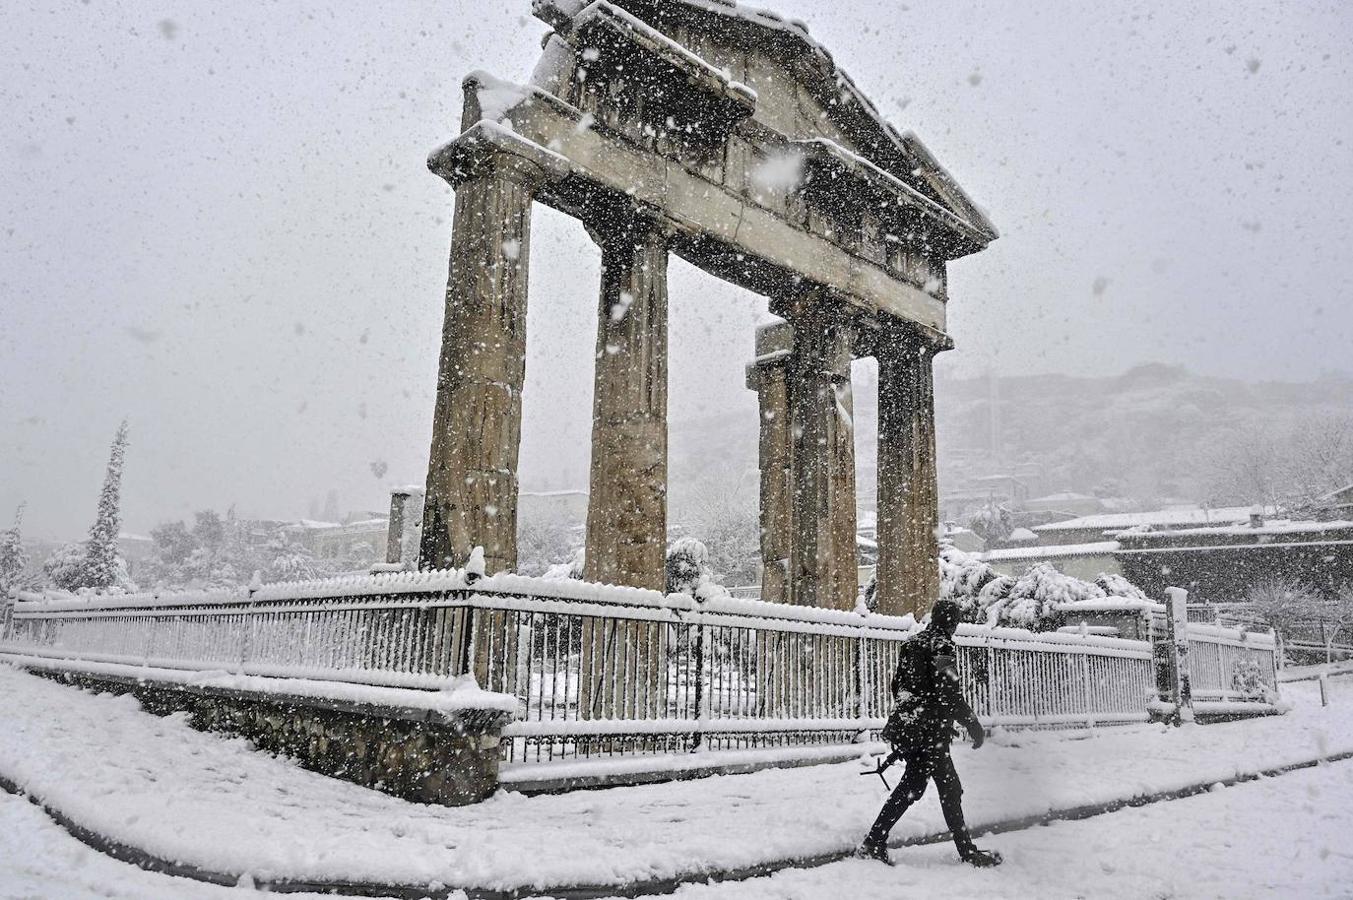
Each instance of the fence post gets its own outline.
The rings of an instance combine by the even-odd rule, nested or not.
[[[868,654],[867,639],[859,636],[855,641],[855,661],[856,717],[861,720],[866,719],[868,712],[868,703],[865,695],[870,691],[867,660]]]
[[[982,644],[985,658],[987,679],[987,714],[994,721],[998,711],[996,686],[997,682],[996,672],[997,654],[995,648],[991,647],[990,636],[985,636]]]
[[[1175,706],[1173,721],[1177,724],[1195,721],[1192,704],[1187,613],[1187,590],[1175,587],[1166,588],[1167,599],[1166,633],[1169,673],[1169,699]]]
[[[1082,631],[1082,643],[1080,655],[1081,659],[1084,691],[1084,700],[1088,725],[1092,729],[1096,727],[1096,721],[1094,709],[1093,694],[1091,683],[1091,670],[1088,651],[1084,644],[1085,631]]]
[[[704,671],[706,655],[705,625],[702,618],[697,621],[695,645],[695,705],[696,717],[691,752],[696,752],[702,747],[704,729],[709,710],[709,701],[706,695]]]

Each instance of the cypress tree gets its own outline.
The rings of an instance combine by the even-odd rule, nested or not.
[[[120,530],[120,486],[128,432],[127,421],[120,424],[112,443],[104,482],[99,501],[96,520],[91,529],[87,549],[87,569],[85,575],[85,586],[99,590],[106,589],[118,583],[118,537]]]

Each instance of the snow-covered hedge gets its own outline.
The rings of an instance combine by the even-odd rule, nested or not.
[[[976,556],[946,544],[940,548],[940,598],[954,600],[963,611],[966,622],[1038,630],[1060,626],[1063,608],[1069,605],[1120,598],[1135,606],[1149,603],[1143,592],[1122,576],[1102,572],[1093,583],[1061,573],[1049,563],[1036,563],[1017,576],[1000,575],[989,565]]]

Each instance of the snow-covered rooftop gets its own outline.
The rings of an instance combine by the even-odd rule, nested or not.
[[[985,562],[1006,561],[1029,561],[1084,556],[1108,555],[1119,549],[1119,541],[1103,541],[1078,544],[1005,548],[992,550],[976,556]]]
[[[1142,512],[1093,514],[1035,527],[1035,531],[1042,533],[1050,532],[1095,529],[1109,530],[1124,529],[1146,525],[1150,526],[1225,525],[1247,521],[1254,507],[1248,506],[1211,508],[1194,507],[1172,508]],[[1271,507],[1264,509],[1264,515],[1272,514],[1275,510]]]
[[[1298,521],[1279,519],[1265,521],[1261,526],[1239,525],[1175,529],[1170,534],[1179,535],[1232,535],[1236,536],[1259,535],[1277,535],[1311,533],[1340,530],[1353,528],[1353,521],[1342,520],[1330,521]]]

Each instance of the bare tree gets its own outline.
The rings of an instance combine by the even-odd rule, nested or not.
[[[1346,584],[1329,599],[1315,603],[1313,607],[1314,618],[1321,624],[1325,647],[1326,664],[1332,663],[1332,651],[1339,635],[1347,630],[1353,629],[1353,584]]]
[[[1318,595],[1315,589],[1306,583],[1274,576],[1259,581],[1247,591],[1246,599],[1258,619],[1273,628],[1280,642],[1292,634],[1299,623],[1310,620],[1316,614],[1315,609]]]
[[[735,477],[725,468],[711,473],[696,486],[689,505],[687,534],[700,540],[708,550],[707,562],[716,580],[723,584],[741,585],[754,583],[759,556],[760,533],[757,486],[753,473],[743,472]]]
[[[545,517],[520,520],[518,528],[518,573],[528,575],[542,575],[552,566],[569,561],[581,542],[582,536],[563,519]]]
[[[1353,415],[1330,415],[1310,419],[1304,422],[1293,435],[1291,443],[1288,492],[1293,502],[1300,504],[1309,503],[1325,493],[1343,486],[1353,480]]]
[[[1255,425],[1238,428],[1215,448],[1211,461],[1211,471],[1207,478],[1207,491],[1210,502],[1221,504],[1247,504],[1276,505],[1287,480],[1283,453],[1269,432]]]
[[[1247,425],[1230,434],[1218,447],[1211,461],[1211,472],[1207,479],[1208,496],[1213,502],[1259,504],[1301,508],[1325,493],[1353,481],[1353,417],[1346,414],[1331,414],[1307,418],[1290,432],[1275,437],[1267,425]]]

